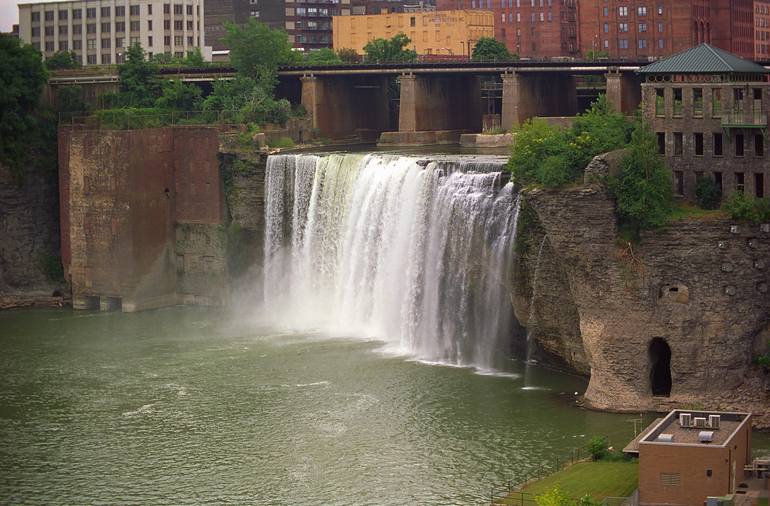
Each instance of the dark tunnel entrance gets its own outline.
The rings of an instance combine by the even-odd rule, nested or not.
[[[654,338],[651,342],[648,350],[651,369],[650,372],[650,381],[653,396],[663,396],[667,397],[670,395],[672,383],[670,365],[671,355],[671,351],[669,346],[663,338]]]

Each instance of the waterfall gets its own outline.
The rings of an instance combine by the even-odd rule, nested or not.
[[[267,163],[264,283],[264,311],[274,325],[300,330],[316,330],[337,335],[360,336],[383,340],[391,349],[429,361],[491,369],[501,357],[507,356],[514,320],[510,301],[513,247],[519,204],[511,183],[504,181],[501,160],[454,157],[435,160],[387,154],[340,154],[322,155],[271,155]]]

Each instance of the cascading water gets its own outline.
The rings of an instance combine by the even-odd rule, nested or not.
[[[334,334],[364,336],[383,340],[393,348],[425,360],[489,369],[495,367],[495,359],[507,354],[513,321],[510,299],[512,252],[519,206],[512,184],[502,182],[502,161],[482,162],[465,159],[429,161],[414,157],[379,154],[334,154],[326,156],[298,155],[270,156],[267,167],[264,297],[266,313],[276,325],[304,330],[313,329]]]

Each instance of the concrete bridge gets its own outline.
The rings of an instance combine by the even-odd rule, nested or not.
[[[493,115],[501,128],[508,129],[532,117],[570,117],[578,113],[577,82],[582,76],[598,76],[605,82],[608,100],[618,110],[631,115],[641,100],[640,81],[634,72],[648,62],[608,61],[515,61],[485,63],[471,62],[409,63],[373,65],[363,64],[280,68],[277,95],[304,106],[320,136],[335,139],[357,138],[370,141],[378,138],[385,143],[427,143],[456,140],[460,132],[480,132],[485,115]],[[78,71],[58,71],[49,80],[50,87],[77,84],[89,89],[87,100],[117,88],[118,78],[115,67],[102,67],[95,70],[89,68]],[[232,78],[235,72],[233,68],[163,68],[160,75],[208,86],[214,80]]]

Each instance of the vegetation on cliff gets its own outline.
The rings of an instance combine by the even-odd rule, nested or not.
[[[731,194],[725,200],[722,207],[730,216],[733,220],[748,221],[758,223],[770,222],[770,198],[756,198],[739,191],[736,191]]]

